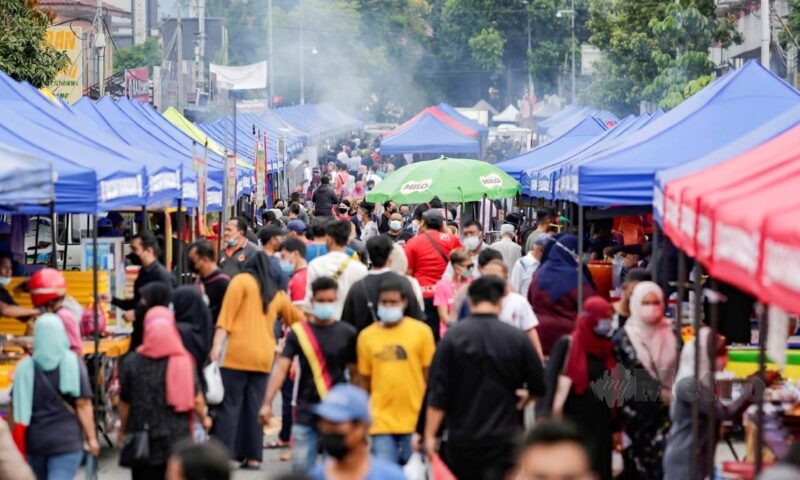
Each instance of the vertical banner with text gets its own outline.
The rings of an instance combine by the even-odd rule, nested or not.
[[[207,184],[206,180],[207,158],[208,149],[206,144],[202,156],[196,152],[195,144],[193,141],[193,169],[197,175],[197,180],[198,202],[197,213],[198,221],[197,228],[201,235],[206,235],[205,222],[205,217],[207,209]]]
[[[234,154],[228,154],[226,165],[226,173],[225,177],[227,184],[227,203],[226,208],[229,208],[235,205],[237,193],[236,187],[237,175],[236,162]]]
[[[48,29],[44,39],[58,50],[64,51],[69,56],[69,62],[65,68],[57,73],[53,83],[47,87],[68,103],[73,103],[82,97],[84,85],[83,81],[82,36],[82,28],[74,26],[68,25],[64,26],[53,26]]]

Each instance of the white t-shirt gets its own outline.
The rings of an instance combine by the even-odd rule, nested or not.
[[[521,247],[509,238],[505,237],[493,244],[489,247],[501,253],[504,262],[510,271],[512,271],[517,261],[521,256]]]
[[[322,256],[316,258],[308,264],[305,304],[310,305],[312,297],[312,291],[311,286],[312,282],[318,278],[325,277],[333,277],[349,258],[349,262],[337,279],[338,285],[338,297],[336,319],[340,318],[342,311],[344,301],[352,285],[367,275],[367,268],[359,261],[349,256],[343,252],[330,252]]]
[[[511,271],[510,280],[510,284],[515,288],[517,292],[525,296],[527,296],[533,275],[541,263],[531,254],[527,254],[519,258]]]
[[[511,292],[502,300],[502,309],[499,317],[500,321],[526,332],[538,326],[539,322],[530,304],[526,298],[515,292]]]

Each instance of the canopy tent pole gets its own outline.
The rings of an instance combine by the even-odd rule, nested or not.
[[[55,208],[55,202],[50,202],[50,210],[51,232],[51,254],[50,267],[56,269],[57,267],[57,249],[58,225],[56,213]]]
[[[711,332],[708,355],[709,365],[709,373],[712,383],[712,394],[715,394],[716,352],[718,347],[717,343],[718,339],[716,334],[718,327],[719,319],[718,298],[714,295],[709,299],[710,307],[710,318],[709,324]],[[707,453],[707,463],[704,469],[704,475],[710,475],[714,470],[714,463],[717,440],[717,432],[715,427],[717,419],[716,416],[717,412],[715,408],[710,408],[708,415],[708,426],[710,424]],[[717,282],[713,277],[710,281],[710,287],[713,292],[716,292],[718,288]]]
[[[67,267],[68,247],[70,242],[71,236],[71,214],[65,214],[65,233],[64,254],[62,264],[62,270],[66,271]]]
[[[654,221],[653,225],[652,248],[651,255],[651,259],[656,259],[658,251],[659,229],[658,223]],[[653,264],[652,271],[653,281],[658,282],[658,274],[659,272],[658,267],[658,263],[656,260]]]
[[[670,251],[670,247],[671,243],[666,235],[664,237],[664,246],[662,250],[662,276],[660,284],[666,298],[669,298],[669,291],[668,258]],[[657,278],[653,278],[654,281],[657,281]]]
[[[92,215],[92,263],[93,319],[93,332],[94,348],[93,363],[94,373],[96,378],[103,378],[98,376],[100,367],[99,356],[100,347],[99,324],[99,294],[98,290],[99,286],[98,261],[98,244],[97,214]],[[95,404],[94,413],[95,418],[102,404],[102,393],[100,387],[95,390],[94,400]],[[96,433],[99,433],[100,429],[99,422],[95,422]]]
[[[764,425],[765,421],[764,402],[764,392],[766,384],[765,372],[766,368],[766,341],[768,333],[767,314],[767,309],[765,305],[761,304],[757,308],[759,320],[759,337],[758,376],[759,384],[756,390],[756,403],[757,407],[756,424],[756,440],[755,463],[755,471],[757,476],[762,470],[764,461],[763,455],[764,441]]]
[[[695,262],[694,271],[694,315],[693,322],[695,345],[694,352],[694,370],[693,375],[696,386],[700,381],[699,375],[700,365],[700,332],[701,324],[700,317],[702,305],[702,295],[700,277],[702,274],[702,267],[699,262]],[[697,452],[699,445],[700,395],[695,395],[692,402],[691,452]],[[697,455],[691,455],[691,479],[697,479],[698,461]]]
[[[178,199],[177,206],[177,252],[175,252],[176,259],[174,260],[175,268],[178,279],[178,284],[181,285],[185,284],[183,265],[183,243],[184,221],[184,215],[182,209],[182,199]]]
[[[675,329],[678,341],[677,342],[677,354],[679,358],[682,345],[682,338],[680,334],[682,325],[683,311],[683,299],[685,295],[687,270],[686,257],[684,250],[678,250],[678,257],[677,288],[677,297],[676,312]]]
[[[584,239],[584,215],[583,208],[579,205],[577,205],[578,227],[578,257],[576,261],[577,265],[577,291],[578,313],[583,313],[583,261]]]
[[[142,214],[141,231],[145,231],[149,230],[147,209],[144,205],[141,210]]]
[[[36,229],[35,232],[35,240],[34,251],[33,262],[35,265],[38,261],[39,241],[39,224],[40,216],[38,213],[35,218]],[[26,255],[27,258],[27,252]]]

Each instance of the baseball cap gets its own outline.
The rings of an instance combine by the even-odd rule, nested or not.
[[[423,220],[427,221],[432,220],[439,220],[439,222],[443,222],[444,218],[439,209],[430,209],[424,212],[422,216]]]
[[[98,219],[97,224],[98,228],[111,228],[112,226],[112,221],[109,219],[105,217]]]
[[[306,224],[302,221],[298,219],[294,219],[289,222],[287,226],[288,230],[297,233],[304,233],[307,228]]]
[[[364,390],[349,384],[340,383],[334,386],[322,402],[313,407],[313,413],[319,417],[334,423],[340,423],[350,421],[361,421],[370,422],[369,403],[369,399],[368,395]]]
[[[278,226],[270,224],[262,227],[258,233],[258,237],[262,245],[266,244],[270,240],[275,237],[284,235],[288,233],[286,229]]]

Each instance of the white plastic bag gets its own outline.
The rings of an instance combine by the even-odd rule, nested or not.
[[[428,469],[420,453],[414,452],[410,457],[403,469],[404,474],[407,480],[427,480],[428,476]]]
[[[217,362],[213,362],[204,368],[203,373],[206,383],[206,402],[210,405],[217,405],[223,402],[224,394],[224,388],[221,376],[219,365]]]

